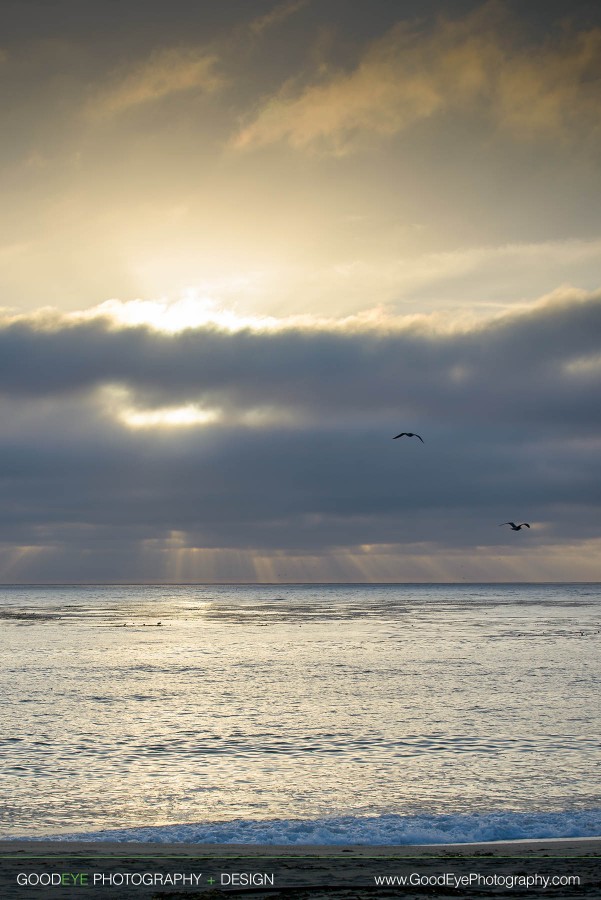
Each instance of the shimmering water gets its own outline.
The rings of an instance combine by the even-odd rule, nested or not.
[[[0,587],[1,784],[0,837],[177,823],[401,815],[405,816],[583,811],[601,806],[601,653],[601,585],[378,585]]]

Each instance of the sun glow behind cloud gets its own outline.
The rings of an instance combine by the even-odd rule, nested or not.
[[[417,315],[397,316],[394,311],[382,306],[365,309],[351,315],[335,316],[309,314],[275,315],[251,315],[237,310],[235,302],[230,305],[216,299],[195,288],[189,288],[180,297],[174,298],[121,300],[114,298],[87,309],[61,315],[58,310],[47,308],[34,312],[30,318],[38,318],[42,322],[46,316],[51,322],[57,317],[72,321],[108,319],[116,328],[146,326],[160,332],[175,335],[187,329],[210,327],[229,332],[245,330],[260,331],[275,331],[287,328],[336,328],[405,326],[419,320],[427,321],[439,316]],[[11,310],[5,310],[4,319],[15,321],[24,317],[11,315]]]
[[[179,407],[170,407],[148,410],[138,410],[131,408],[127,408],[121,412],[120,418],[123,423],[133,428],[164,427],[187,427],[208,424],[217,420],[219,416],[217,412],[202,410],[193,404]]]
[[[131,392],[122,385],[104,385],[98,393],[101,406],[110,418],[131,429],[137,430],[144,429],[185,428],[205,426],[218,422],[223,416],[218,409],[205,409],[194,403],[164,406],[144,407],[137,405]]]
[[[88,310],[73,313],[72,317],[77,319],[106,317],[121,327],[146,325],[160,331],[173,334],[188,329],[213,325],[218,328],[229,331],[235,331],[247,328],[273,328],[278,324],[278,320],[272,317],[240,315],[232,308],[227,308],[211,297],[190,288],[181,297],[171,300],[167,298],[155,299],[138,299],[127,301],[115,299],[108,300]]]
[[[272,405],[255,406],[242,410],[227,410],[216,407],[203,407],[196,403],[189,403],[178,405],[143,407],[135,403],[135,398],[128,389],[119,385],[105,385],[98,393],[101,406],[108,417],[129,429],[138,430],[149,429],[153,430],[199,428],[226,424],[251,430],[267,429],[274,426],[299,427],[303,424],[303,416],[297,411]]]

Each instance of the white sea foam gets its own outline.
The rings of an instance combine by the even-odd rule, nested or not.
[[[311,820],[278,819],[262,821],[238,819],[227,822],[170,825],[56,835],[62,840],[79,840],[124,842],[179,843],[298,845],[390,845],[465,843],[533,839],[591,837],[601,836],[601,809],[548,813],[493,812],[475,815],[401,816],[393,814],[367,817],[344,816]]]

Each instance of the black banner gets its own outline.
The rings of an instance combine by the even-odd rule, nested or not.
[[[86,845],[54,844],[37,853],[35,842],[7,847],[0,855],[0,897],[4,900],[31,898],[115,898],[206,898],[226,894],[230,896],[308,898],[407,897],[471,898],[504,896],[510,898],[601,898],[601,858],[593,853],[573,851],[563,856],[559,845],[521,854],[512,854],[511,845],[495,845],[494,851],[483,848],[419,848],[419,855],[411,855],[411,848],[260,848],[197,847],[190,845],[159,847],[155,844]]]

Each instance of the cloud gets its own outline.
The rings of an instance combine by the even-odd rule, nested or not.
[[[386,35],[370,44],[353,70],[327,74],[299,92],[292,81],[265,102],[251,122],[233,139],[232,146],[238,149],[255,148],[286,140],[294,148],[338,154],[350,152],[372,137],[390,137],[424,119],[443,113],[475,113],[522,137],[559,134],[566,139],[579,127],[598,129],[601,117],[601,107],[596,85],[601,74],[601,28],[564,34],[533,46],[526,43],[503,5],[492,1],[460,20],[440,19],[430,32],[401,23],[394,26]]]
[[[532,52],[513,53],[498,74],[496,108],[500,124],[517,134],[529,136],[537,134],[559,135],[569,141],[571,130],[580,126],[598,131],[601,123],[601,100],[599,96],[598,85],[601,74],[601,28],[594,28],[573,34],[566,33],[555,43],[536,48]]]
[[[343,300],[345,309],[360,309],[368,296],[374,304],[406,314],[412,311],[452,311],[456,317],[461,309],[471,316],[490,314],[491,309],[508,309],[520,303],[530,303],[543,294],[552,293],[558,285],[578,285],[580,289],[593,290],[599,286],[599,272],[601,264],[601,239],[586,240],[557,240],[523,243],[514,242],[497,245],[480,245],[408,256],[375,251],[356,258],[350,258],[313,270],[297,271],[288,280],[298,288],[301,284],[312,298],[321,298],[323,307],[331,306],[333,299]]]
[[[236,411],[265,408],[294,409],[301,416],[344,416],[398,410],[450,420],[483,417],[513,422],[589,421],[591,396],[597,388],[595,367],[573,365],[597,353],[601,321],[601,293],[558,292],[551,299],[511,314],[450,331],[436,330],[427,316],[368,324],[352,319],[345,325],[286,327],[275,330],[242,329],[231,333],[210,325],[170,335],[144,327],[123,328],[103,318],[79,322],[68,317],[36,318],[19,317],[0,328],[0,391],[13,396],[39,397],[88,391],[115,384],[125,386],[139,402],[160,407],[192,403]]]
[[[258,36],[267,30],[281,23],[307,6],[310,0],[291,0],[288,2],[278,4],[266,14],[255,19],[250,23],[249,28],[251,33]]]
[[[168,96],[186,91],[195,90],[211,93],[220,88],[224,82],[221,76],[215,71],[218,61],[217,56],[202,50],[191,48],[174,47],[156,51],[145,61],[132,67],[95,96],[88,104],[87,112],[91,119],[100,119],[118,115],[138,106],[161,100]]]
[[[585,547],[601,539],[598,402],[600,375],[601,295],[557,297],[504,317],[454,330],[433,329],[424,319],[385,328],[362,325],[228,332],[206,326],[172,334],[98,320],[74,322],[66,317],[10,321],[0,327],[0,469],[4,483],[0,514],[0,564],[5,578],[210,579],[269,579],[338,578],[453,578],[470,577],[541,578],[554,553],[553,577],[578,577]],[[515,518],[533,523],[525,541],[497,526]],[[422,432],[426,443],[391,441],[400,428]],[[556,559],[562,545],[571,547],[564,570]],[[172,410],[195,412],[185,424]]]

